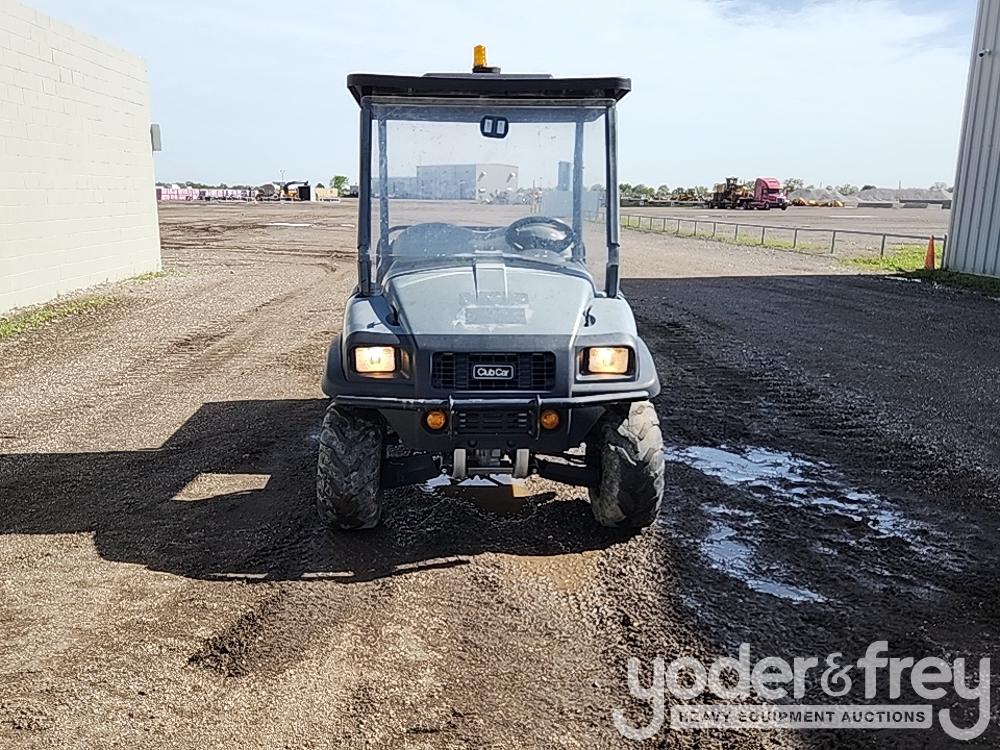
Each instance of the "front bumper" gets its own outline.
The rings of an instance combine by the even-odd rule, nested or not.
[[[353,408],[384,410],[425,411],[433,409],[441,409],[451,411],[456,409],[471,410],[496,410],[511,409],[520,407],[541,410],[547,408],[562,409],[646,400],[653,395],[644,390],[597,394],[564,398],[484,398],[412,399],[403,398],[359,396],[340,394],[333,397],[335,404]]]
[[[401,398],[339,395],[333,398],[335,404],[349,408],[378,410],[405,446],[417,450],[448,454],[455,449],[510,451],[525,447],[535,453],[557,454],[580,445],[609,404],[645,400],[651,396],[645,391],[624,392],[561,398],[491,398],[405,399]],[[447,416],[447,427],[438,431],[429,430],[424,423],[424,414],[431,410],[443,410]],[[547,409],[554,409],[560,413],[560,424],[555,430],[545,430],[540,425],[540,413]],[[503,427],[481,427],[500,423]]]

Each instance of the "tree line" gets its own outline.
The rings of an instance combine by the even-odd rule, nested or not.
[[[621,183],[618,188],[621,196],[627,198],[665,199],[676,198],[689,195],[699,197],[707,196],[711,191],[705,186],[683,187],[676,187],[672,189],[666,185],[661,185],[656,188],[642,184],[633,185],[628,183]]]
[[[714,189],[701,185],[689,187],[677,187],[671,188],[667,185],[661,185],[655,188],[644,184],[637,184],[623,183],[618,186],[622,198],[659,199],[675,199],[684,197],[703,198],[711,194]],[[875,185],[865,184],[859,188],[852,184],[818,186],[813,184],[807,184],[801,178],[788,178],[783,183],[783,187],[787,193],[803,189],[816,189],[821,188],[830,191],[834,191],[846,196],[854,195],[862,191],[876,189]],[[944,182],[936,182],[929,188],[933,190],[953,190]],[[753,188],[756,179],[746,179],[739,181],[741,185],[749,189]]]
[[[211,184],[193,181],[180,181],[171,183],[163,182],[156,182],[157,187],[170,187],[176,185],[182,188],[197,189],[218,189],[251,190],[260,186],[256,185],[230,184],[225,183]],[[349,185],[349,177],[342,175],[336,175],[330,179],[331,186],[341,192],[347,191]],[[325,188],[324,184],[321,182],[314,187],[321,188]]]

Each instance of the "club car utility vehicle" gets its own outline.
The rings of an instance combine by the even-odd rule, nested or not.
[[[604,526],[644,527],[656,518],[663,490],[662,438],[651,399],[661,390],[651,354],[637,334],[633,313],[619,291],[619,234],[615,104],[631,89],[628,78],[555,78],[545,75],[505,75],[487,66],[479,48],[475,73],[415,77],[353,74],[346,81],[361,110],[357,289],[347,303],[342,332],[330,346],[322,389],[332,400],[321,434],[318,475],[318,507],[325,524],[340,529],[372,528],[379,522],[384,490],[447,475],[454,479],[500,474],[521,478],[531,475],[587,488],[595,517]]]

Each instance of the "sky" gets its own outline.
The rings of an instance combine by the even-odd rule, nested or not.
[[[156,155],[157,180],[260,184],[281,178],[327,182],[334,173],[357,179],[357,106],[344,85],[348,72],[414,73],[470,70],[473,45],[487,44],[491,63],[508,72],[545,72],[564,75],[610,74],[631,77],[633,90],[619,105],[620,177],[623,182],[676,186],[710,185],[729,175],[797,177],[809,183],[925,187],[954,178],[976,0],[637,0],[617,4],[575,0],[477,2],[466,0],[297,0],[168,0],[26,0],[27,4],[143,57],[149,70],[153,120],[162,126],[164,151]]]

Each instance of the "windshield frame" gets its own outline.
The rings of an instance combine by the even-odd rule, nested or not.
[[[521,122],[576,122],[574,156],[572,168],[573,230],[579,232],[585,218],[582,211],[583,179],[583,133],[585,123],[604,117],[605,189],[605,229],[607,249],[604,294],[609,297],[619,296],[619,201],[617,171],[617,141],[616,100],[603,97],[566,99],[455,98],[395,96],[364,96],[360,102],[360,146],[358,240],[358,259],[359,293],[365,297],[378,293],[372,271],[374,261],[377,267],[381,248],[376,248],[376,258],[371,257],[372,217],[373,148],[378,145],[379,162],[378,166],[380,238],[388,237],[391,226],[389,214],[387,138],[387,123],[393,121],[476,122],[486,108],[516,109]],[[375,110],[390,106],[399,116],[377,117]],[[537,119],[531,118],[532,108],[544,109]],[[468,114],[468,120],[454,118],[455,112]],[[565,108],[565,120],[552,116]],[[439,112],[440,118],[432,117]]]

